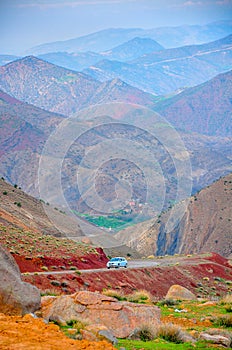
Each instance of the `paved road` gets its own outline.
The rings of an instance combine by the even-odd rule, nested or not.
[[[181,263],[182,259],[184,264],[187,264],[186,257],[177,256],[173,256],[171,257],[166,257],[162,259],[146,259],[148,260],[143,259],[129,260],[128,263],[128,269],[146,268],[147,267],[167,266],[171,264]],[[28,276],[28,274],[32,275],[36,274],[41,275],[47,275],[66,274],[70,274],[75,273],[75,270],[67,270],[57,271],[51,270],[53,271],[45,271],[26,273]],[[87,273],[109,271],[107,268],[99,268],[97,269],[91,269],[79,270],[82,274]],[[110,271],[118,270],[119,269],[111,269]],[[119,268],[123,270],[125,269],[123,268]]]

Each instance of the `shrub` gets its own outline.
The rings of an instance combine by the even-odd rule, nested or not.
[[[66,322],[67,326],[71,327],[76,330],[77,333],[80,333],[80,330],[84,329],[87,325],[87,323],[79,320],[71,320]]]
[[[218,326],[228,327],[232,327],[232,315],[225,315],[217,317],[212,320],[214,324],[216,324]]]
[[[136,291],[132,294],[127,297],[128,301],[136,303],[147,303],[151,302],[152,298],[150,293],[148,291],[144,290],[139,290],[141,291]]]
[[[104,295],[115,298],[120,301],[124,301],[128,299],[119,291],[111,289],[107,289],[109,290],[104,290],[103,293]]]
[[[226,312],[232,312],[232,304],[229,304],[225,305],[225,308]]]
[[[9,193],[7,191],[3,191],[3,195],[7,195]]]
[[[161,325],[160,325],[157,331],[157,336],[167,341],[179,344],[184,342],[184,337],[185,335],[181,328],[181,327],[178,326],[171,323],[165,323]]]
[[[137,333],[139,338],[143,341],[149,341],[154,340],[156,336],[156,332],[155,328],[148,324],[145,324],[141,326]]]
[[[165,305],[170,306],[174,306],[180,303],[180,301],[171,299],[164,299],[160,301],[156,304],[159,306],[163,306]]]
[[[223,305],[228,304],[232,304],[232,294],[228,294],[226,295],[221,299],[220,304]]]

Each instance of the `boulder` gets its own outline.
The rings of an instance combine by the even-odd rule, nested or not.
[[[195,295],[190,291],[186,288],[182,286],[178,285],[172,285],[169,289],[166,295],[165,299],[182,300],[195,300],[197,299]]]
[[[215,344],[219,344],[221,345],[229,348],[231,344],[231,339],[228,337],[217,334],[213,335],[207,333],[203,333],[203,331],[200,335],[200,339],[202,339],[206,341],[208,341]]]
[[[79,320],[88,324],[89,325],[100,325],[105,326],[116,338],[126,338],[132,333],[134,329],[139,327],[143,324],[150,324],[156,326],[160,323],[160,311],[158,307],[148,305],[131,303],[129,302],[120,302],[114,298],[106,296],[96,292],[81,291],[71,295],[63,296],[42,300],[42,317],[51,321],[63,320],[67,322],[71,320]]]
[[[0,311],[5,314],[10,315],[23,315],[27,313],[31,313],[39,309],[41,300],[40,293],[38,289],[28,283],[23,282],[21,279],[21,274],[17,264],[13,257],[0,245]]]

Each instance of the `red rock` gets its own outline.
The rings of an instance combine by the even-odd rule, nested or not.
[[[45,319],[53,321],[61,319],[65,321],[74,320],[80,320],[91,326],[93,324],[102,325],[108,328],[115,337],[126,338],[136,328],[146,323],[156,326],[160,323],[160,311],[158,307],[154,306],[124,302],[120,302],[116,299],[97,293],[85,291],[81,291],[69,296],[64,296],[56,297],[52,302],[42,302],[42,315]],[[80,306],[82,307],[80,312]]]

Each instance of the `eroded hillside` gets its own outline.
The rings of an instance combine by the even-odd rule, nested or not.
[[[158,219],[144,223],[122,231],[117,234],[117,238],[134,248],[138,248],[139,252],[146,255],[151,254],[159,255],[179,253],[199,253],[209,251],[214,251],[224,256],[230,256],[232,249],[232,174],[220,179],[197,194],[191,198],[184,215],[181,221],[176,223],[175,228],[168,233],[165,229],[165,225],[170,215],[170,210],[163,214]]]

